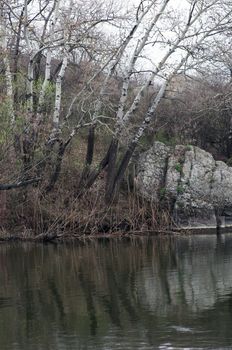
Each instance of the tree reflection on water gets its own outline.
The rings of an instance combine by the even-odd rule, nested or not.
[[[109,240],[97,241],[83,244],[47,245],[25,244],[1,244],[0,249],[0,349],[13,349],[144,349],[168,348],[169,343],[175,348],[219,348],[231,346],[232,342],[231,328],[232,316],[232,237],[228,235],[221,238],[209,236],[143,239],[125,242]]]

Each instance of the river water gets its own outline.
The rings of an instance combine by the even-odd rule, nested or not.
[[[232,349],[232,234],[219,237],[198,235],[172,238],[137,239],[133,241],[95,241],[82,244],[48,245],[32,244],[0,244],[0,350],[29,350],[116,349],[120,350],[151,349]]]

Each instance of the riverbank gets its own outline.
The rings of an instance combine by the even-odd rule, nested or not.
[[[5,209],[0,222],[0,241],[21,240],[41,241],[68,240],[81,240],[108,237],[119,237],[119,238],[159,234],[171,234],[176,227],[173,223],[167,209],[159,207],[155,204],[142,198],[135,190],[132,191],[126,187],[122,189],[117,199],[109,205],[105,204],[104,191],[104,179],[99,179],[94,187],[89,190],[81,198],[76,198],[75,193],[75,183],[72,176],[68,182],[63,174],[55,191],[45,197],[42,197],[40,188],[33,187],[27,192],[23,189],[17,189],[9,191],[5,191]]]
[[[32,232],[27,230],[11,233],[4,230],[0,230],[0,243],[15,242],[47,243],[68,243],[75,242],[86,243],[86,242],[107,240],[130,241],[138,240],[155,237],[180,237],[199,236],[203,235],[220,237],[221,235],[228,234],[232,232],[232,228],[226,227],[228,228],[220,228],[220,230],[213,228],[184,229],[180,228],[170,229],[143,231],[122,231],[107,233],[84,234],[79,232],[75,233],[66,232],[62,233],[52,233],[46,232],[36,235]]]
[[[130,239],[162,235],[182,235],[208,234],[215,235],[221,233],[231,232],[231,227],[216,227],[208,226],[178,227],[173,220],[170,212],[165,204],[161,201],[157,204],[142,197],[136,190],[124,185],[118,197],[110,205],[106,205],[104,195],[104,178],[100,178],[94,187],[88,190],[82,197],[76,198],[74,176],[72,176],[68,182],[64,174],[62,174],[59,184],[52,193],[45,197],[41,196],[41,189],[37,187],[32,187],[30,191],[23,189],[17,189],[9,191],[1,191],[2,197],[5,201],[2,206],[0,225],[0,242],[22,241],[39,242],[50,242],[83,241],[99,239]]]
[[[120,232],[108,234],[96,234],[92,235],[82,234],[71,234],[67,233],[63,234],[50,234],[44,233],[37,236],[30,235],[26,235],[25,232],[12,235],[12,234],[8,233],[0,232],[0,243],[9,242],[21,242],[44,243],[55,243],[78,242],[89,242],[95,240],[99,241],[100,240],[109,240],[113,239],[120,240],[130,240],[146,238],[158,236],[176,235],[174,236],[180,235],[180,232],[174,231],[160,231],[162,230],[154,232],[144,232],[140,233],[136,232]]]
[[[205,234],[215,235],[221,233],[231,232],[231,227],[221,227],[219,231],[216,227],[190,227],[180,228],[174,223],[168,210],[144,199],[138,193],[125,190],[121,192],[117,202],[108,207],[105,205],[104,198],[99,190],[102,185],[100,180],[97,188],[91,189],[84,197],[79,199],[78,201],[71,197],[71,192],[67,192],[66,196],[64,196],[65,191],[60,186],[55,192],[45,199],[39,196],[37,188],[33,188],[26,200],[20,201],[23,195],[23,190],[15,190],[8,192],[7,202],[4,220],[0,221],[0,242],[26,241],[33,242],[47,242],[86,241],[104,239],[134,239],[143,237],[160,236],[167,236]],[[67,201],[68,194],[70,195]]]

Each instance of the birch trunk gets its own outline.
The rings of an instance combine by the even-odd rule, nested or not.
[[[6,93],[9,105],[9,113],[10,121],[11,125],[14,125],[15,121],[14,106],[14,95],[13,90],[12,75],[11,71],[10,62],[7,46],[7,33],[5,16],[6,16],[4,9],[4,5],[2,5],[0,17],[0,37],[1,43],[0,45],[2,49],[3,55],[3,62],[5,70],[5,71]]]
[[[116,118],[118,123],[122,123],[123,121],[124,114],[124,110],[128,95],[128,91],[130,83],[130,79],[131,75],[132,74],[135,67],[136,62],[138,59],[145,46],[150,35],[153,29],[162,15],[164,14],[165,9],[167,6],[170,0],[164,0],[162,5],[158,11],[158,12],[146,30],[143,37],[142,37],[141,41],[139,40],[130,60],[130,62],[124,78],[120,100]]]
[[[28,91],[27,95],[28,103],[28,109],[27,107],[28,113],[28,118],[30,118],[32,116],[33,112],[33,94],[34,76],[34,65],[33,58],[34,60],[33,53],[30,53],[30,57],[28,67],[28,73],[27,78],[28,82],[27,87],[28,85]]]
[[[18,70],[19,54],[21,38],[21,33],[23,24],[24,14],[24,8],[23,8],[20,15],[19,20],[18,27],[16,35],[16,39],[15,46],[13,62],[13,78],[15,86],[14,97],[14,106],[17,107],[18,100],[19,90],[17,83],[18,77]]]
[[[55,102],[55,105],[53,117],[53,129],[57,131],[59,127],[60,123],[60,117],[61,101],[62,85],[62,81],[64,77],[65,73],[68,63],[68,58],[66,55],[63,59],[61,68],[58,75],[56,82]]]
[[[39,97],[38,108],[38,113],[37,118],[40,119],[40,115],[42,112],[43,105],[44,103],[45,95],[48,84],[50,80],[51,74],[51,52],[49,49],[46,56],[45,72],[45,76],[40,93]]]
[[[37,118],[41,119],[40,118],[40,114],[42,113],[42,109],[44,102],[46,90],[48,86],[49,82],[51,78],[51,66],[52,54],[50,46],[47,50],[46,58],[45,71],[45,76],[39,96],[38,109],[38,114]],[[52,17],[52,13],[54,10],[54,17],[50,19],[52,20],[50,22],[49,39],[52,45],[52,43],[54,39],[55,26],[59,18],[59,17],[60,0],[54,0],[54,4],[50,14],[48,16],[48,20],[51,15]],[[46,32],[44,32],[42,37],[45,37]]]
[[[5,69],[6,87],[7,95],[9,103],[9,109],[10,121],[11,125],[14,125],[15,123],[14,104],[13,100],[14,98],[13,90],[12,77],[11,71],[9,58],[7,54],[8,53],[5,53],[4,62]]]
[[[27,83],[27,97],[28,101],[27,106],[28,114],[28,118],[32,117],[33,111],[33,92],[34,72],[34,59],[35,55],[33,51],[32,45],[30,41],[28,30],[28,1],[24,0],[24,37],[29,53],[29,62],[28,66]]]

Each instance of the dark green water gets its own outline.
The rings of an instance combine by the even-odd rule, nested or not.
[[[219,239],[213,236],[198,236],[172,239],[167,238],[147,240],[143,239],[132,242],[109,241],[89,243],[85,245],[76,244],[60,245],[4,244],[0,245],[0,350],[22,350],[107,349],[147,349],[232,349],[232,235],[226,235]]]

